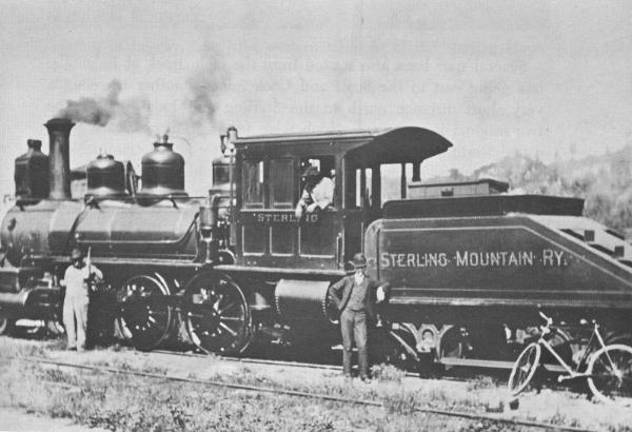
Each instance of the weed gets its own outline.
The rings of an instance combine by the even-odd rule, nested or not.
[[[632,426],[626,425],[618,425],[616,426],[610,426],[608,429],[609,432],[632,432]]]
[[[498,387],[498,385],[494,378],[487,376],[483,376],[479,375],[467,383],[467,391],[473,391],[485,389],[489,389]]]
[[[544,420],[544,422],[549,423],[555,425],[563,425],[567,423],[567,417],[561,413],[557,410],[554,415]]]
[[[417,406],[417,402],[415,396],[410,393],[402,392],[392,395],[390,395],[384,398],[383,403],[388,413],[393,414],[407,415],[412,413],[416,410]]]
[[[372,376],[376,379],[381,382],[393,382],[400,383],[405,376],[406,372],[392,365],[385,364],[381,363],[383,364],[373,365],[371,369]]]
[[[495,422],[488,420],[482,420],[477,422],[472,422],[460,428],[458,432],[517,432],[523,430],[523,428],[516,425],[495,423]]]

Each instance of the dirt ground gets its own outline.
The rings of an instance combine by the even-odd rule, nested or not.
[[[12,408],[0,407],[0,431],[24,432],[31,431],[78,432],[82,432],[86,430],[85,426],[75,424],[69,419],[54,419],[26,412],[23,410]],[[104,429],[93,428],[89,429],[94,432],[106,432]]]
[[[545,389],[540,393],[530,392],[520,396],[518,409],[510,410],[509,403],[512,399],[504,387],[506,383],[499,383],[480,377],[468,380],[426,379],[403,377],[395,381],[374,382],[365,384],[355,380],[349,385],[337,371],[258,364],[249,364],[212,356],[204,357],[181,357],[160,353],[143,353],[128,349],[117,351],[111,349],[95,350],[82,353],[61,350],[53,343],[49,343],[45,352],[48,357],[62,362],[110,366],[124,364],[136,370],[157,370],[180,377],[194,377],[198,379],[215,380],[221,377],[224,382],[239,382],[247,376],[264,386],[271,385],[289,388],[306,388],[322,389],[324,384],[332,388],[353,386],[358,395],[365,395],[369,398],[376,395],[384,396],[400,394],[404,391],[428,395],[427,400],[441,402],[445,406],[454,401],[455,407],[464,403],[469,406],[488,407],[482,414],[533,421],[539,421],[570,426],[579,426],[596,430],[625,431],[627,425],[632,425],[632,407],[628,404],[612,405],[590,401],[584,394],[567,391]],[[3,337],[0,340],[0,356],[13,351],[18,347],[42,346],[42,342],[28,341]],[[6,426],[7,430],[18,430],[14,423]],[[32,430],[40,430],[36,424]]]

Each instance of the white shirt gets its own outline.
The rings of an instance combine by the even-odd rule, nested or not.
[[[77,297],[88,296],[88,291],[89,287],[87,282],[91,274],[94,274],[98,279],[102,279],[103,275],[101,271],[93,265],[89,266],[85,263],[80,269],[71,264],[66,270],[62,284],[66,286],[66,297]]]
[[[327,177],[323,177],[314,187],[310,193],[307,189],[303,189],[303,193],[299,202],[299,206],[303,205],[307,206],[307,202],[311,199],[312,202],[322,209],[324,209],[331,205],[333,201],[334,189],[335,186],[333,181]]]

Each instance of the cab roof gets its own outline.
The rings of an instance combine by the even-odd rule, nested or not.
[[[233,141],[236,148],[248,148],[269,145],[297,146],[301,147],[321,143],[338,143],[337,151],[366,162],[393,163],[420,161],[447,151],[452,145],[446,138],[428,129],[417,127],[400,127],[394,128],[371,130],[335,131],[308,133],[281,134],[240,137]]]

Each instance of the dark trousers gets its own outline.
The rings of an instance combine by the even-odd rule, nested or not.
[[[358,358],[360,377],[368,377],[367,329],[367,319],[365,311],[353,311],[346,308],[342,313],[340,319],[342,340],[343,344],[343,373],[347,376],[351,376],[351,360],[353,343],[355,340],[355,345],[358,351]]]

